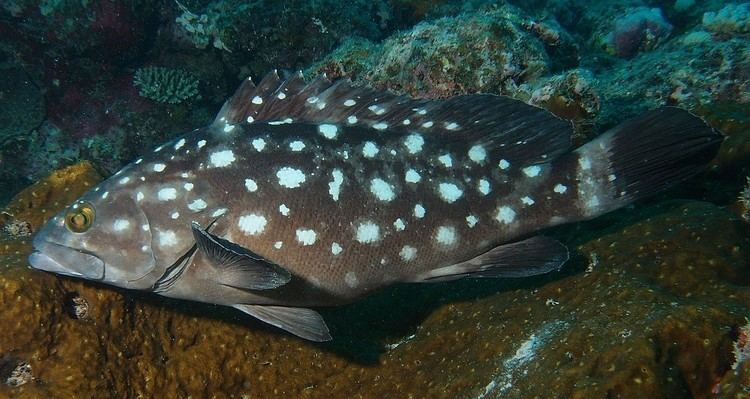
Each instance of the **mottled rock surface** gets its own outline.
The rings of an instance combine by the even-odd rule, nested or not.
[[[719,396],[731,398],[749,395],[750,363],[735,364],[734,347],[747,329],[750,299],[750,238],[748,226],[724,210],[706,202],[675,201],[630,210],[587,224],[560,229],[557,234],[578,250],[572,262],[559,274],[521,281],[463,281],[445,284],[395,287],[348,307],[324,311],[336,338],[330,343],[320,345],[303,342],[227,308],[168,300],[33,271],[27,267],[28,240],[4,240],[0,246],[0,370],[31,369],[32,378],[21,385],[8,384],[9,375],[0,375],[0,397],[35,398],[117,397],[316,398],[499,398],[558,397],[562,398]],[[17,218],[27,218],[34,227],[99,179],[90,165],[82,164],[60,171],[22,193],[11,205]],[[87,317],[75,317],[70,308],[72,297],[87,304]]]

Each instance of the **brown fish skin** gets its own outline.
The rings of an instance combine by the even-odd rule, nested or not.
[[[344,304],[392,283],[440,281],[466,277],[523,277],[557,270],[568,258],[566,247],[544,236],[521,239],[538,230],[563,223],[592,218],[673,185],[699,172],[715,153],[722,137],[694,115],[678,108],[661,108],[629,121],[570,152],[570,125],[543,110],[509,98],[487,95],[462,96],[444,101],[411,100],[319,78],[306,86],[299,75],[283,80],[272,72],[257,87],[247,80],[227,103],[211,126],[194,131],[158,148],[117,173],[52,220],[35,238],[32,267],[179,298],[232,306],[302,337],[316,341],[331,339],[322,317],[306,307]],[[67,218],[85,208],[95,209],[96,219],[85,232],[72,233]]]

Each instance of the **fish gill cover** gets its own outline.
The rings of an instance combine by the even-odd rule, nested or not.
[[[723,1],[647,3],[639,1],[459,2],[446,1],[260,2],[196,1],[169,3],[148,1],[35,2],[2,1],[0,63],[13,79],[0,94],[13,123],[0,150],[1,202],[15,196],[0,215],[0,318],[6,327],[0,339],[0,395],[145,397],[218,395],[344,397],[548,397],[648,396],[655,397],[745,395],[750,378],[745,356],[748,305],[746,167],[748,159],[748,3]],[[548,164],[501,158],[495,159],[492,178],[444,181],[421,165],[371,177],[368,167],[421,142],[392,130],[407,114],[366,121],[362,132],[342,121],[311,120],[307,126],[285,124],[286,118],[238,121],[234,129],[216,121],[217,134],[248,135],[245,147],[212,148],[204,138],[178,135],[210,124],[228,95],[250,75],[258,80],[272,70],[306,70],[304,85],[325,71],[331,80],[351,78],[356,86],[460,105],[455,96],[478,93],[502,94],[543,108],[572,123],[571,144],[618,142],[639,150],[612,159],[624,167],[611,184],[623,188],[623,204],[632,192],[646,195],[683,174],[681,167],[660,169],[652,165],[682,165],[693,171],[710,156],[679,158],[697,143],[689,139],[693,118],[656,108],[667,105],[687,109],[727,135],[716,158],[698,177],[654,198],[594,220],[543,231],[548,238],[491,253],[524,276],[535,259],[543,271],[558,268],[560,257],[545,269],[545,257],[507,256],[532,243],[554,251],[562,241],[572,256],[560,273],[523,280],[461,280],[443,284],[397,285],[342,308],[320,310],[334,341],[312,346],[228,309],[161,300],[28,270],[29,233],[37,235],[46,221],[127,164],[140,161],[144,174],[119,173],[95,193],[102,202],[119,201],[145,177],[152,185],[168,174],[176,180],[142,193],[147,219],[160,215],[152,230],[155,246],[192,240],[206,259],[274,260],[265,269],[251,268],[267,291],[286,284],[290,264],[268,254],[340,257],[356,253],[373,254],[369,270],[384,267],[380,261],[417,262],[429,244],[436,259],[484,243],[466,231],[509,221],[540,225],[528,218],[528,211],[545,207],[564,213],[566,205],[524,188],[523,181],[549,188],[549,198],[584,193],[583,208],[598,209],[595,179],[576,172],[570,183],[550,180]],[[199,81],[198,97],[172,105],[143,97],[134,82],[135,71],[152,66],[183,71]],[[226,191],[259,196],[275,184],[296,198],[267,200],[225,215],[199,171],[182,162],[188,150],[218,175],[241,164],[251,168],[218,180]],[[496,137],[475,148],[469,139],[446,143],[424,130],[422,150],[451,148],[431,159],[438,171],[478,167],[474,160],[501,155]],[[135,237],[138,216],[79,206],[68,219],[79,228],[97,222]],[[293,320],[321,320],[310,312],[275,312],[239,306],[267,322],[300,332]],[[270,173],[244,157],[298,152],[319,164],[281,165]],[[475,209],[457,219],[452,212],[484,195],[504,195],[509,204],[495,204],[489,219]],[[457,105],[452,113],[433,114],[431,129],[466,126],[474,111]],[[344,170],[328,136],[362,138],[347,154],[362,165]],[[425,199],[385,223],[390,210],[414,195],[402,190],[412,184]],[[345,268],[335,269],[342,287],[367,287],[368,279]],[[183,263],[171,262],[156,291],[183,281]],[[215,214],[235,225],[237,236],[222,234],[220,224],[201,223],[200,214]],[[446,265],[426,280],[461,276],[473,263]],[[599,135],[632,119],[652,128],[631,128],[613,141]],[[276,110],[281,99],[252,95],[241,104]],[[326,119],[348,100],[363,104],[358,97],[327,100]],[[290,220],[288,238],[278,239],[277,221]],[[302,225],[300,214],[326,220],[321,226]],[[386,241],[414,233],[420,244]],[[536,154],[554,158],[547,140]],[[312,171],[317,167],[338,166],[342,173]],[[500,183],[505,166],[519,174]],[[378,139],[391,131],[398,148]],[[372,213],[347,225],[356,210]],[[340,211],[323,205],[337,196]],[[99,266],[90,256],[76,265]],[[126,251],[137,271],[139,255]],[[179,221],[187,230],[163,228]],[[352,204],[355,191],[364,194],[360,202]],[[356,118],[372,114],[368,104]],[[266,248],[252,243],[264,236]]]

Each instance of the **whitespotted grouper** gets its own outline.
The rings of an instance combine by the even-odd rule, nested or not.
[[[580,148],[571,151],[571,125],[544,110],[510,98],[493,95],[466,95],[440,101],[410,99],[357,87],[344,80],[332,83],[323,76],[306,85],[299,73],[284,81],[273,71],[256,87],[248,78],[210,124],[152,150],[92,190],[47,223],[36,235],[30,262],[34,268],[171,297],[231,306],[308,340],[323,341],[332,338],[322,317],[310,307],[344,304],[393,283],[443,281],[467,277],[525,277],[557,270],[569,258],[566,247],[554,239],[531,234],[546,227],[596,217],[673,185],[699,172],[716,152],[722,137],[699,118],[680,108],[661,108],[623,123]]]

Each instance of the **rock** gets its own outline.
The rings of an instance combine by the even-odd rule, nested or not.
[[[335,338],[330,344],[311,344],[280,332],[228,308],[171,300],[60,277],[27,268],[28,240],[0,241],[0,355],[27,362],[35,377],[19,387],[0,384],[0,397],[93,397],[105,392],[112,397],[308,397],[312,398],[455,397],[503,398],[550,397],[586,398],[615,397],[704,397],[715,391],[729,398],[742,393],[748,379],[745,361],[731,369],[750,301],[750,274],[745,263],[750,256],[750,228],[723,209],[705,202],[676,202],[624,211],[587,224],[557,230],[577,249],[578,257],[560,273],[535,279],[466,281],[431,285],[405,285],[376,294],[351,306],[325,311]],[[16,214],[36,226],[80,194],[97,179],[90,165],[82,164],[61,171],[23,192],[13,204]],[[70,298],[85,298],[87,313],[84,319],[69,316]]]

